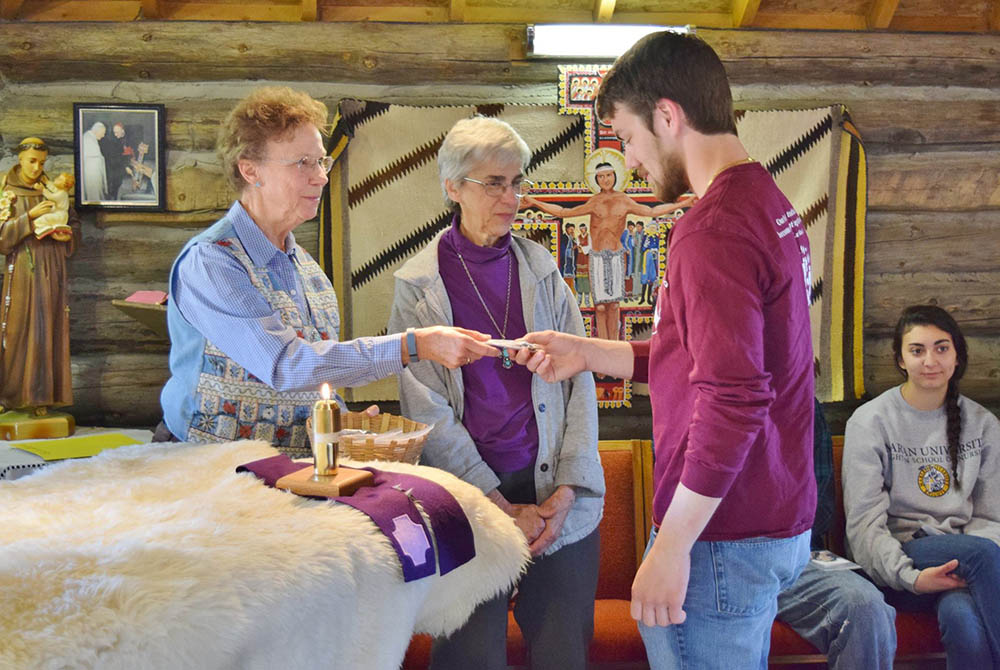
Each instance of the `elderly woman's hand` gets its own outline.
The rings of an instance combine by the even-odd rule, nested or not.
[[[457,368],[486,356],[499,357],[500,351],[484,343],[490,339],[489,335],[462,328],[443,326],[433,326],[414,330],[418,359],[423,360],[432,360],[452,369]]]
[[[488,498],[509,516],[513,518],[515,524],[524,535],[529,545],[536,541],[540,534],[545,530],[546,520],[540,515],[538,506],[530,504],[511,504],[497,488],[487,494]]]
[[[565,485],[560,485],[546,501],[536,507],[537,513],[544,521],[544,529],[534,540],[530,541],[529,549],[533,557],[540,555],[560,536],[562,526],[576,498],[576,494],[572,487]]]

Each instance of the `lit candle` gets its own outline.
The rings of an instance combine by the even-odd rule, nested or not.
[[[313,431],[312,440],[312,448],[314,456],[314,476],[331,476],[336,474],[337,466],[337,452],[341,420],[339,408],[330,398],[330,386],[324,382],[321,389],[322,398],[314,404],[312,420]]]

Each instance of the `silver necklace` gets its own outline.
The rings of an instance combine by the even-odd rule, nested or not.
[[[501,338],[506,339],[506,330],[508,322],[510,300],[510,296],[512,281],[512,263],[511,250],[508,249],[508,278],[503,325],[502,329],[496,322],[468,268],[461,253],[458,249],[456,244],[456,253],[467,276],[472,286],[491,322],[500,334]],[[512,362],[506,347],[501,350],[503,368],[508,369],[512,368]]]

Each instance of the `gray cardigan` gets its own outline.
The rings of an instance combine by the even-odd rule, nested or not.
[[[540,442],[534,470],[537,501],[547,500],[559,485],[573,485],[577,496],[558,539],[544,553],[549,554],[590,534],[598,525],[602,515],[605,484],[597,448],[597,401],[593,375],[587,371],[561,383],[549,384],[534,376],[531,390]],[[498,477],[482,458],[462,422],[464,401],[461,369],[450,370],[429,360],[410,364],[399,376],[401,408],[405,416],[434,426],[424,447],[421,463],[446,470],[488,493],[499,485]],[[549,253],[538,244],[513,235],[512,246],[517,261],[525,323],[528,331],[552,329],[583,336],[584,328],[578,307]],[[401,332],[407,328],[454,324],[450,302],[438,269],[438,244],[443,232],[395,273],[395,296],[387,332]]]

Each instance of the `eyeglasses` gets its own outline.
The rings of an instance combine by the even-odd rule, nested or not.
[[[487,196],[494,197],[499,197],[503,195],[508,188],[511,188],[516,198],[520,199],[529,193],[534,186],[532,181],[524,179],[516,179],[510,183],[503,181],[492,181],[486,182],[463,176],[463,180],[482,185]]]
[[[296,166],[300,172],[307,172],[318,167],[325,173],[330,173],[335,161],[333,157],[329,156],[323,156],[318,158],[303,157],[297,160],[272,159],[268,158],[263,160],[279,163],[286,166]]]

